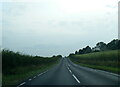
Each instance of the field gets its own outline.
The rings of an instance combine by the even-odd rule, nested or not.
[[[60,60],[61,56],[59,55],[60,56],[48,57],[42,57],[36,56],[24,55],[17,52],[16,53],[12,51],[7,50],[3,50],[2,53],[2,69],[3,75],[2,84],[5,85],[15,85],[17,84],[23,80],[27,79],[28,78],[37,74],[38,73],[42,72],[55,65]]]
[[[85,54],[73,55],[69,56],[70,59],[75,63],[80,64],[80,65],[89,67],[93,68],[100,69],[116,73],[120,74],[118,73],[120,73],[120,69],[118,68],[120,60],[119,57],[120,50],[110,50],[112,51],[107,51],[97,52]]]

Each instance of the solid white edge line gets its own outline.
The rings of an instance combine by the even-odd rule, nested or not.
[[[106,73],[119,77],[120,75],[113,73],[101,70],[97,70],[96,68],[96,71],[98,71]]]
[[[72,75],[79,84],[80,82],[74,74]]]
[[[96,69],[85,67],[82,66],[83,69],[86,68],[90,69],[92,71],[98,71],[106,73],[113,75],[117,77],[120,77],[120,75],[115,73],[110,72],[102,70]],[[75,64],[73,65],[77,66],[79,65]]]
[[[76,64],[74,64],[74,66],[79,66]]]

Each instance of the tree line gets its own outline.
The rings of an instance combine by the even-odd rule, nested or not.
[[[120,49],[120,40],[116,39],[115,39],[110,42],[106,44],[107,43],[102,42],[98,42],[95,47],[92,48],[89,46],[84,47],[86,48],[80,49],[77,51],[74,52],[76,53],[72,53],[69,55],[79,54],[83,54],[95,52],[105,51],[110,50],[115,50]]]

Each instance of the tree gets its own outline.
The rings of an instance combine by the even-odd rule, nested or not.
[[[91,47],[87,46],[85,49],[85,53],[89,53],[93,51],[92,50]]]
[[[62,55],[57,55],[57,57],[62,58]]]
[[[74,53],[79,54],[83,54],[92,52],[92,51],[91,47],[87,46],[85,48],[81,49],[80,48],[78,53],[77,51]]]
[[[106,49],[106,43],[102,42],[100,42],[96,44],[96,48],[97,46],[100,50],[101,51],[107,50]]]
[[[70,57],[76,54],[73,53],[70,53],[69,56]]]
[[[75,54],[79,54],[79,52],[75,51]]]
[[[110,50],[115,50],[120,48],[120,41],[117,39],[112,40],[110,43],[107,44],[107,49]]]
[[[83,50],[81,49],[79,49],[79,54],[83,54]]]

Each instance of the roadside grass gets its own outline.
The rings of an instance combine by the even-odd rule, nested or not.
[[[43,72],[51,68],[52,67],[53,67],[58,63],[56,62],[57,63],[47,66],[36,66],[24,67],[20,67],[15,70],[19,70],[16,72],[19,72],[19,75],[18,73],[14,75],[5,75],[3,74],[2,78],[3,76],[3,79],[2,81],[3,85],[16,85],[20,83],[21,81],[26,80],[29,78],[31,78],[36,75],[38,75],[38,74]],[[20,72],[24,70],[24,73],[20,73]]]
[[[92,68],[99,69],[115,73],[119,74],[120,73],[119,64],[120,62],[119,59],[120,61],[119,56],[120,50],[110,50],[112,51],[107,51],[97,52],[86,54],[79,55],[75,55],[69,56],[70,60],[77,64],[79,64],[79,65],[88,67]]]
[[[24,55],[17,52],[16,53],[12,51],[7,50],[3,50],[2,53],[2,65],[3,63],[2,68],[2,84],[3,86],[12,85],[16,85],[20,83],[21,81],[26,80],[31,77],[38,74],[39,73],[43,72],[47,70],[56,65],[59,61],[61,57],[60,56],[48,57],[32,56],[28,55]]]

